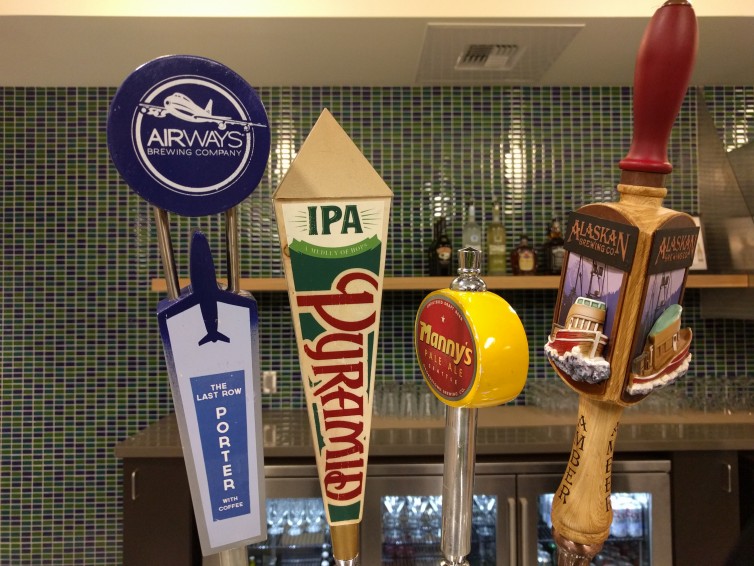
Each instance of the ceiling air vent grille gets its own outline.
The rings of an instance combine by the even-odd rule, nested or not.
[[[584,26],[585,24],[541,24],[531,23],[513,24],[429,22],[427,26],[420,60],[417,67],[416,80],[418,84],[449,85],[534,84],[540,79]]]
[[[458,58],[454,69],[461,71],[466,70],[477,70],[508,71],[514,68],[516,64],[523,52],[524,49],[515,44],[472,44],[467,46]]]

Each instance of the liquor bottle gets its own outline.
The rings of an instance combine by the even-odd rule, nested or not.
[[[499,203],[494,203],[492,221],[488,226],[486,231],[487,265],[486,273],[490,275],[505,275],[505,267],[506,243],[504,226],[501,221],[501,212]]]
[[[480,251],[482,250],[481,235],[481,229],[475,218],[475,207],[472,203],[468,208],[468,215],[466,221],[463,226],[462,233],[462,241],[463,247],[471,247]]]
[[[437,256],[436,251],[438,236],[438,223],[436,220],[433,225],[433,235],[432,240],[427,250],[428,272],[430,276],[435,274],[437,271]]]
[[[511,267],[514,275],[535,275],[537,266],[537,254],[533,247],[529,244],[529,240],[527,235],[521,235],[520,239],[518,244],[511,254]]]
[[[553,218],[551,221],[547,230],[546,240],[543,245],[542,256],[544,265],[543,267],[544,273],[549,274],[560,275],[562,268],[565,251],[560,222],[558,218]]]
[[[452,255],[453,251],[451,242],[446,232],[446,219],[441,217],[435,222],[437,236],[433,247],[430,253],[432,261],[430,263],[430,275],[437,276],[444,276],[452,274]]]

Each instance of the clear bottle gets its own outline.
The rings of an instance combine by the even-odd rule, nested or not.
[[[558,218],[552,218],[547,230],[545,242],[542,249],[543,269],[544,273],[549,274],[560,275],[562,268],[565,251],[560,222]]]
[[[486,273],[490,275],[504,275],[506,268],[506,243],[505,230],[501,220],[501,209],[499,203],[493,203],[493,211],[492,222],[488,225],[486,233],[486,249],[487,266]]]
[[[535,275],[537,267],[537,254],[533,247],[529,244],[529,240],[527,235],[521,235],[520,239],[518,244],[511,254],[511,267],[514,275]]]
[[[462,229],[462,247],[471,247],[480,251],[482,250],[481,236],[482,236],[480,225],[476,222],[475,211],[475,207],[472,203],[468,208],[468,215]]]
[[[444,217],[440,217],[436,222],[436,228],[437,236],[430,254],[431,259],[430,266],[430,275],[437,276],[444,276],[452,274],[452,261],[453,249],[452,244],[446,232],[446,221]]]

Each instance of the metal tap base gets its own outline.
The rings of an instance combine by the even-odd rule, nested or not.
[[[446,427],[443,474],[441,542],[441,550],[444,557],[441,561],[441,566],[470,566],[466,558],[471,550],[471,531],[478,409],[474,408],[447,406],[446,411]],[[450,285],[450,289],[468,292],[486,292],[486,285],[480,276],[481,252],[471,246],[459,250],[459,264],[458,275]]]
[[[443,477],[441,547],[445,565],[452,566],[469,565],[465,558],[471,552],[471,528],[477,422],[478,409],[446,407],[446,432]]]
[[[566,539],[557,532],[553,526],[552,533],[558,549],[558,555],[557,566],[589,566],[593,558],[603,548],[603,542],[590,545],[578,543]]]

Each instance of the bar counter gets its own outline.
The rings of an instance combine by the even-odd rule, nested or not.
[[[754,415],[747,413],[719,414],[685,411],[670,414],[646,412],[638,406],[627,408],[623,414],[618,432],[616,452],[669,452],[726,450],[739,451],[754,450]],[[567,454],[570,450],[575,427],[576,412],[570,411],[555,414],[536,407],[520,406],[504,406],[479,410],[477,454],[481,456],[512,455]],[[375,417],[373,417],[369,457],[427,457],[442,456],[444,448],[444,420],[440,418],[419,420]],[[264,433],[264,453],[266,458],[314,458],[307,412],[303,410],[270,410],[263,413]],[[116,445],[114,454],[119,458],[183,457],[175,416],[171,413],[140,432]]]

